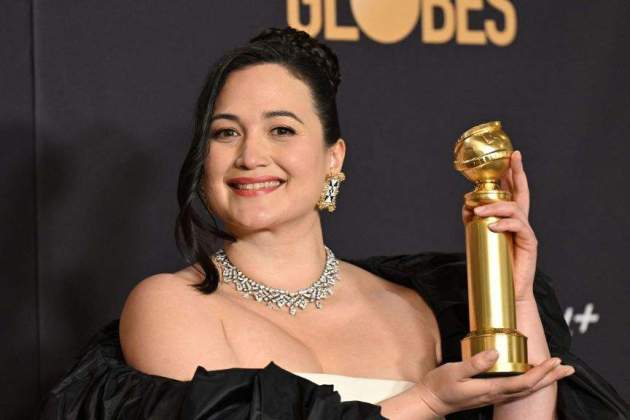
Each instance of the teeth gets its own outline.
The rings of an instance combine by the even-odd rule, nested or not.
[[[274,187],[280,185],[281,181],[268,181],[266,182],[259,183],[241,184],[234,184],[237,189],[241,189],[252,190],[267,188]]]

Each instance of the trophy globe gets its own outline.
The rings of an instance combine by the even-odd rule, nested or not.
[[[474,215],[465,225],[467,282],[470,332],[461,340],[462,359],[466,360],[483,351],[493,349],[497,351],[499,355],[494,365],[475,377],[511,376],[524,373],[532,367],[528,362],[527,351],[527,338],[517,330],[513,276],[513,237],[511,232],[494,232],[487,226],[501,219],[497,217]],[[474,190],[463,195],[466,207],[472,208],[490,203],[511,200],[511,192],[501,190],[500,181],[509,168],[513,149],[510,139],[503,130],[498,120],[474,126],[461,135],[454,148],[454,168],[475,184]]]

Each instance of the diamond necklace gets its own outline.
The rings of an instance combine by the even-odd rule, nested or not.
[[[325,268],[320,278],[309,287],[292,292],[282,289],[269,287],[246,276],[231,263],[224,250],[220,249],[214,253],[214,257],[222,266],[223,281],[227,283],[233,283],[234,287],[246,298],[253,296],[256,301],[266,302],[267,306],[277,310],[285,306],[289,309],[289,313],[294,316],[298,308],[304,310],[308,304],[314,302],[317,309],[322,307],[322,300],[333,294],[333,286],[339,279],[339,263],[330,249],[324,245],[327,256]]]

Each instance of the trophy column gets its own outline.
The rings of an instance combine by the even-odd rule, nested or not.
[[[466,243],[467,277],[470,333],[461,340],[462,359],[466,360],[478,353],[495,348],[499,354],[497,361],[491,368],[476,377],[512,376],[526,372],[530,367],[527,357],[527,338],[517,331],[513,278],[512,274],[513,256],[513,234],[509,232],[493,232],[487,226],[501,219],[497,217],[480,217],[475,215],[465,226]],[[475,189],[464,196],[465,205],[471,209],[478,206],[511,199],[511,192],[501,190],[500,179],[509,167],[510,157],[513,149],[509,138],[502,129],[499,120],[478,125],[466,131],[457,141],[454,151],[454,167],[475,184]]]

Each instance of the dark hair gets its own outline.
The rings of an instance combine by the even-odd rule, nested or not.
[[[215,218],[202,203],[200,189],[207,149],[209,121],[213,113],[216,100],[230,72],[257,64],[274,63],[283,65],[289,72],[309,86],[313,99],[316,112],[322,124],[325,144],[330,147],[341,136],[336,105],[336,94],[341,79],[337,57],[330,48],[311,37],[306,32],[287,27],[283,29],[269,27],[250,40],[245,46],[233,49],[224,54],[211,68],[196,105],[193,139],[179,174],[177,195],[180,210],[176,220],[175,237],[178,249],[190,265],[196,261],[203,269],[206,275],[203,283],[192,285],[201,292],[209,295],[216,290],[219,280],[219,274],[210,258],[216,247],[212,244],[219,238],[236,241],[235,237],[219,228]]]

